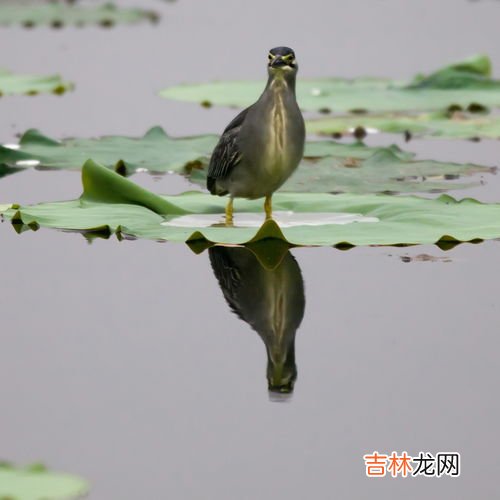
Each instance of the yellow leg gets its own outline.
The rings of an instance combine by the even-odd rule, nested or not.
[[[266,216],[266,220],[268,220],[272,219],[272,195],[268,195],[267,197],[266,195],[264,206]]]
[[[225,210],[225,221],[226,225],[232,225],[233,223],[233,199],[234,198],[230,197]]]

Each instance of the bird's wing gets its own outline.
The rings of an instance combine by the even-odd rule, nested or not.
[[[250,106],[242,111],[228,124],[218,142],[212,154],[208,170],[208,177],[214,179],[221,178],[225,178],[241,160],[241,152],[238,147],[237,142],[237,137],[239,132],[248,112],[252,106]]]
[[[214,150],[211,157],[208,170],[208,178],[215,179],[227,177],[232,170],[241,160],[241,152],[237,144],[237,138],[240,127],[236,127],[226,132],[224,132]]]
[[[223,133],[225,133],[237,127],[240,127],[245,119],[248,112],[253,106],[254,105],[252,105],[241,111],[229,124],[228,124]]]

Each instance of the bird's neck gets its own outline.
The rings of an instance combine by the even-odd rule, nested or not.
[[[269,76],[265,90],[271,90],[277,92],[289,92],[295,96],[296,79],[294,74],[292,74],[285,72],[280,73]]]

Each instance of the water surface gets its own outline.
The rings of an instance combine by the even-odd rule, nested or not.
[[[294,338],[294,360],[297,372],[291,398],[269,398],[268,350],[258,330],[232,312],[206,252],[196,256],[186,245],[145,241],[94,240],[90,245],[81,235],[45,230],[17,235],[8,222],[0,225],[2,255],[0,385],[2,404],[1,457],[20,463],[42,460],[52,467],[81,475],[93,482],[91,500],[154,498],[224,499],[285,498],[494,498],[498,495],[496,449],[500,408],[497,397],[499,334],[498,278],[500,243],[464,244],[445,252],[433,246],[399,248],[295,249],[291,252],[304,283],[304,315]],[[142,2],[164,13],[159,26],[73,29],[0,29],[1,65],[23,73],[60,73],[77,84],[75,92],[63,96],[13,97],[0,99],[0,142],[14,142],[17,134],[33,126],[52,136],[142,135],[150,126],[161,125],[173,135],[219,132],[236,112],[162,100],[154,94],[168,84],[216,79],[264,78],[266,50],[281,43],[294,47],[301,62],[300,76],[364,75],[407,77],[477,52],[489,52],[499,77],[498,22],[500,3],[453,0],[408,2],[395,0],[237,2],[180,0],[176,3]],[[366,478],[362,454],[373,451],[459,451],[462,455],[462,476],[457,479],[373,480]],[[0,179],[0,202],[31,202],[74,198],[80,194],[79,173],[26,171]],[[423,157],[498,166],[499,142],[415,141],[403,146]],[[132,179],[157,192],[176,193],[189,187],[186,181],[172,175],[157,179],[140,173]],[[487,201],[500,200],[498,178],[488,176],[486,185],[461,193]],[[388,137],[370,136],[370,144],[384,143]]]

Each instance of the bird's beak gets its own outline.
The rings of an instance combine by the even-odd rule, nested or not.
[[[272,61],[271,66],[271,67],[275,68],[282,67],[286,65],[286,62],[279,56],[278,56]]]

